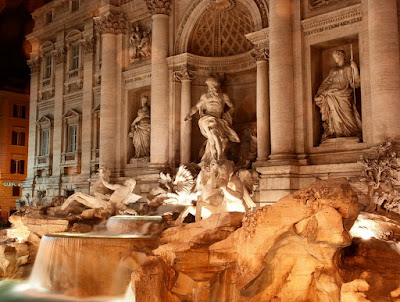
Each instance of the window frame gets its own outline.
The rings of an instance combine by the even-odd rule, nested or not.
[[[26,105],[24,104],[13,104],[13,117],[16,118],[26,119]]]
[[[16,146],[25,146],[25,144],[26,136],[25,131],[14,129],[12,130],[11,141],[11,145]],[[15,141],[14,139],[15,137]]]
[[[17,174],[24,175],[25,173],[25,160],[13,159],[11,159],[10,162],[10,174]]]
[[[70,71],[71,71],[79,69],[80,65],[80,50],[81,48],[79,43],[76,43],[71,45],[71,60]]]

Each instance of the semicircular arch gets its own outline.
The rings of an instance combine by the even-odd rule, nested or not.
[[[187,12],[183,18],[180,24],[177,36],[175,42],[175,54],[187,52],[190,38],[192,32],[196,25],[198,20],[202,17],[204,13],[209,7],[209,1],[199,0],[195,0],[189,8]],[[268,26],[268,6],[265,0],[236,0],[245,6],[251,14],[254,25],[254,30],[257,31]]]

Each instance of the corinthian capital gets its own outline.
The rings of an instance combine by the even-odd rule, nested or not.
[[[31,71],[31,73],[36,73],[40,71],[40,59],[38,58],[36,59],[28,60],[27,63]]]
[[[171,8],[171,0],[144,0],[146,3],[148,10],[153,14],[164,14],[169,15]]]
[[[263,48],[259,49],[257,49],[252,52],[251,54],[253,58],[257,61],[268,61],[269,59],[269,54],[267,50]]]
[[[116,34],[125,33],[126,31],[126,20],[123,15],[122,13],[116,14],[114,14],[110,12],[98,17],[94,17],[95,24],[97,25],[101,34],[106,33],[111,33]]]

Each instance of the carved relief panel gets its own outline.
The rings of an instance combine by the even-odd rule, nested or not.
[[[140,21],[133,23],[130,28],[129,38],[128,45],[129,60],[130,64],[136,63],[145,60],[150,60],[151,56],[151,40],[152,36],[151,23],[150,19],[145,21]]]

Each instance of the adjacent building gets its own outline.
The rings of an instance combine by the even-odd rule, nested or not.
[[[359,179],[363,167],[359,160],[388,138],[398,143],[400,132],[400,100],[399,1],[394,0],[163,0],[53,0],[34,12],[35,28],[26,38],[32,46],[29,63],[31,67],[31,95],[28,173],[23,191],[49,200],[57,196],[68,196],[77,191],[90,193],[90,185],[99,166],[110,167],[115,182],[130,177],[136,177],[138,193],[145,194],[155,185],[160,171],[198,160],[204,139],[199,130],[196,117],[190,122],[185,122],[184,117],[207,89],[204,80],[211,75],[218,77],[235,108],[232,127],[238,132],[242,142],[231,154],[238,162],[257,171],[260,177],[257,201],[263,204],[274,202],[283,196],[313,182],[318,178],[340,177]],[[141,109],[143,96],[148,99],[150,110],[150,156],[137,157],[130,133],[136,129],[133,123]],[[338,131],[333,125],[349,120],[354,131]],[[344,92],[340,98],[330,88]],[[332,80],[340,83],[339,88],[331,86]],[[329,100],[336,100],[337,104],[329,107]]]
[[[15,201],[21,197],[22,191],[22,184],[26,177],[27,173],[28,146],[29,124],[29,94],[25,91],[14,90],[0,90],[0,203],[1,217],[5,219],[16,210],[16,205]]]

